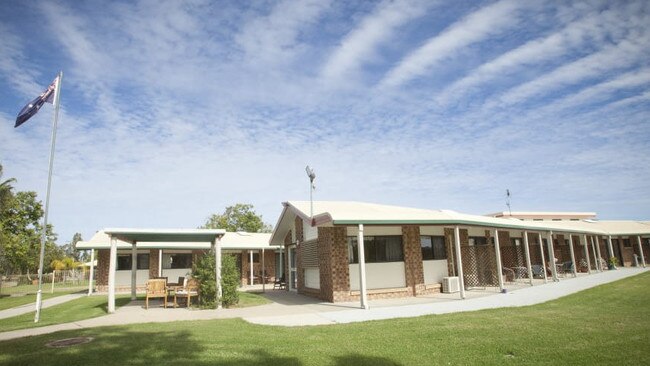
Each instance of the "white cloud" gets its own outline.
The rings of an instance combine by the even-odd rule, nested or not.
[[[378,87],[395,87],[428,72],[438,63],[448,58],[463,48],[492,36],[518,24],[521,15],[520,11],[526,4],[520,1],[502,0],[496,3],[486,6],[468,15],[451,25],[440,34],[430,39],[422,46],[405,57],[399,64],[389,71]]]
[[[366,63],[372,62],[377,56],[377,46],[392,39],[397,28],[414,19],[423,15],[426,10],[432,6],[432,2],[417,0],[386,0],[379,4],[373,12],[360,21],[359,26],[347,34],[341,41],[339,46],[331,55],[324,66],[320,76],[328,82],[338,83],[353,75]]]

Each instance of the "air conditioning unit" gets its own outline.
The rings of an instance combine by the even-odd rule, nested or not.
[[[459,278],[460,277],[443,277],[442,288],[443,293],[455,293],[460,291]]]

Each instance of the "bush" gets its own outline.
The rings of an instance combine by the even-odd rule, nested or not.
[[[216,289],[215,288],[215,263],[214,252],[210,251],[199,258],[193,267],[193,276],[199,281],[200,303],[201,308],[215,308]],[[239,300],[237,289],[239,282],[239,276],[235,259],[232,255],[222,255],[221,281],[222,293],[222,306],[229,307],[237,304]]]

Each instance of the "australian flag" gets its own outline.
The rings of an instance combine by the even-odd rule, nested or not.
[[[15,124],[15,128],[26,122],[28,120],[38,112],[44,103],[49,103],[54,104],[55,93],[59,77],[57,76],[51,84],[46,90],[33,100],[22,108],[17,117]]]

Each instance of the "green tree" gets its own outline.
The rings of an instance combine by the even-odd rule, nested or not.
[[[36,199],[36,192],[18,192],[9,200],[0,217],[0,224],[2,239],[2,252],[5,265],[5,273],[33,273],[37,271],[40,252],[41,225],[40,221],[43,215],[42,203]],[[48,225],[46,233],[46,263],[50,263],[54,256],[59,255],[55,242],[56,238],[51,225]]]
[[[201,308],[214,308],[216,297],[215,260],[214,253],[212,250],[200,257],[193,267],[193,275],[199,282],[200,304]],[[230,307],[235,305],[239,302],[239,298],[237,290],[239,283],[239,273],[237,269],[235,257],[227,254],[222,256],[221,280],[222,294],[222,305],[225,307]]]
[[[76,245],[78,242],[83,240],[80,233],[75,233],[71,241],[63,246],[63,249],[67,257],[70,257],[77,261],[85,260],[86,254],[85,252],[81,252],[76,250]]]
[[[208,218],[206,222],[201,228],[210,229],[224,229],[231,232],[242,231],[257,233],[256,232],[272,232],[272,226],[268,224],[264,223],[262,216],[256,213],[252,204],[243,204],[239,203],[232,206],[226,207],[226,208],[223,214],[214,214]]]
[[[13,188],[12,183],[16,182],[15,178],[10,178],[6,180],[2,181],[3,171],[3,167],[0,163],[0,214],[1,216],[3,211],[7,204],[13,197],[13,191],[12,193]]]

